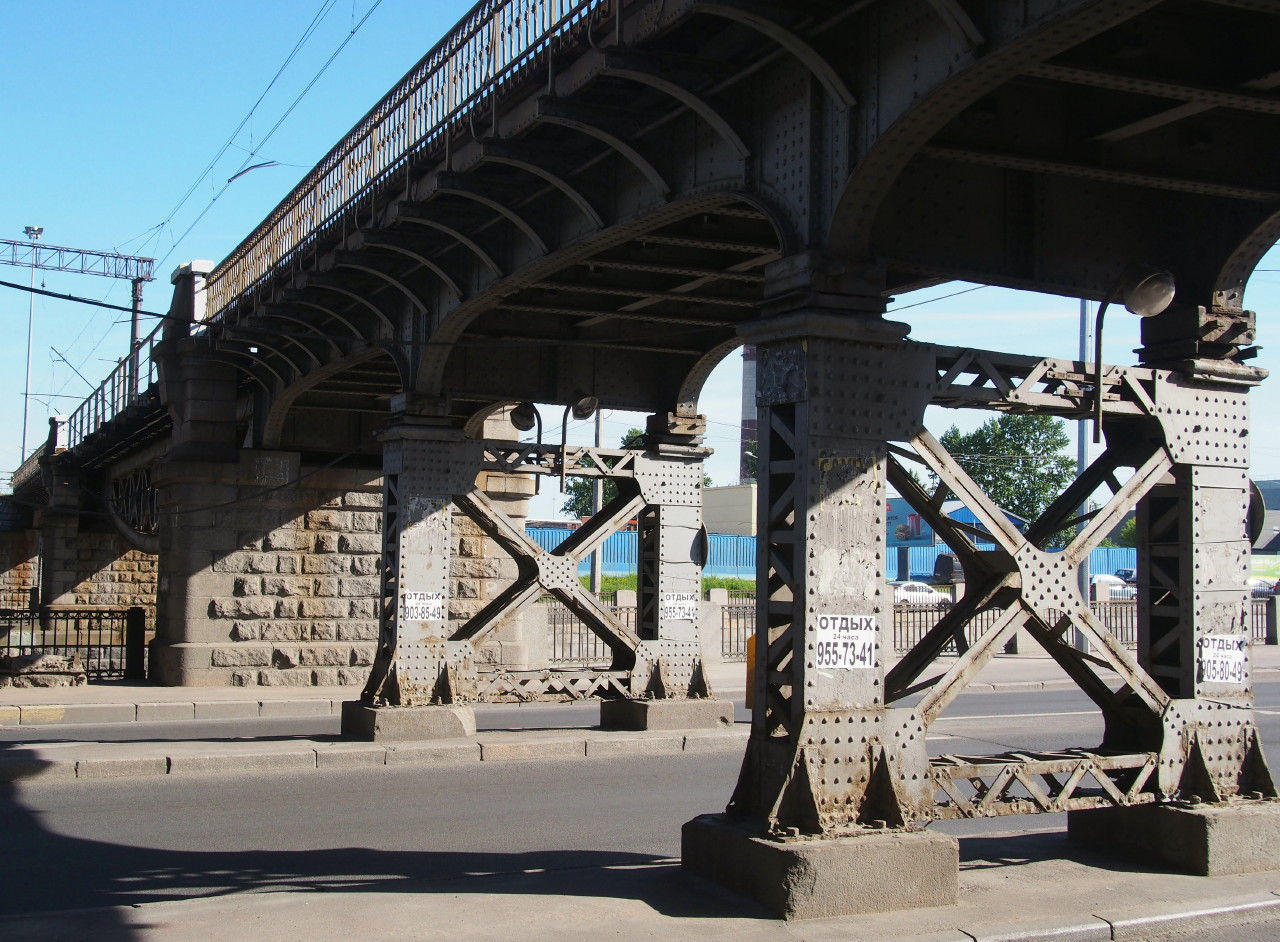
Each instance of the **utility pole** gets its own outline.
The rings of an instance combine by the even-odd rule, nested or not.
[[[590,555],[590,566],[589,589],[595,596],[600,592],[602,580],[602,563],[603,543]],[[592,479],[592,510],[593,516],[600,511],[603,501],[604,477],[598,476]],[[595,413],[595,444],[597,448],[602,447],[603,443],[603,409],[598,408]]]
[[[72,272],[131,280],[132,311],[130,344],[128,354],[129,398],[136,398],[139,391],[139,328],[141,312],[143,282],[153,280],[154,259],[113,253],[39,244],[44,228],[36,226],[25,226],[24,231],[28,241],[0,240],[0,263],[31,268],[27,341],[26,376],[23,400],[23,417],[19,464],[27,458],[27,430],[34,320],[35,273],[37,269]]]
[[[1079,358],[1082,365],[1086,362],[1090,349],[1088,302],[1083,297],[1080,301],[1079,316]],[[1088,466],[1088,441],[1086,437],[1086,420],[1077,420],[1077,477],[1082,476]],[[1090,601],[1091,576],[1089,558],[1087,554],[1081,561],[1078,569],[1079,589],[1087,605]],[[1077,628],[1074,633],[1074,646],[1081,651],[1088,645],[1082,632]],[[1078,512],[1081,517],[1089,510],[1087,494]],[[1086,522],[1082,520],[1077,527],[1077,532],[1082,531]],[[1097,390],[1095,394],[1101,396],[1101,390]]]
[[[39,240],[43,233],[43,227],[27,225],[24,229],[24,234],[32,244],[31,259],[31,274],[27,334],[25,379],[23,399],[23,410],[22,433],[18,463],[24,462],[27,455],[27,435],[30,391],[33,333],[36,259],[35,242]]]

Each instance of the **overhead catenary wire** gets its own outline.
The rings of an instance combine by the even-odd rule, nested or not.
[[[335,5],[338,0],[323,0],[315,15],[268,83],[225,141],[162,221],[142,235],[158,232],[168,225],[209,175],[229,149],[235,145],[235,141],[239,134],[252,119],[260,105]]]
[[[174,241],[168,250],[155,264],[159,269],[171,257],[178,247],[207,214],[235,180],[242,176],[251,162],[258,157],[263,146],[268,142],[306,96],[381,4],[383,0],[374,0],[364,16],[354,25],[335,50],[316,72],[268,131],[246,157],[236,172],[223,185],[178,239]]]

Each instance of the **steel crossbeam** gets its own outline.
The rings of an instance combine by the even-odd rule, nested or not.
[[[1092,364],[1069,360],[1002,353],[980,349],[933,346],[937,382],[932,404],[960,408],[975,408],[1076,417],[1093,414],[1096,392]],[[1152,412],[1151,388],[1158,378],[1158,371],[1145,368],[1105,365],[1102,374],[1103,414],[1134,416]]]
[[[558,476],[562,473],[579,477],[635,478],[637,471],[637,460],[644,456],[644,450],[630,449],[609,449],[591,446],[558,446],[533,442],[521,443],[486,441],[483,469],[510,473],[550,475]],[[707,448],[685,449],[691,458],[707,457],[712,451]]]
[[[1160,761],[1157,753],[1107,754],[1079,749],[1052,752],[1015,752],[990,756],[943,755],[930,760],[930,778],[946,798],[935,805],[933,816],[938,819],[971,818],[1033,813],[1049,813],[1103,807],[1153,803],[1156,796],[1147,786]],[[960,784],[968,783],[969,792]]]

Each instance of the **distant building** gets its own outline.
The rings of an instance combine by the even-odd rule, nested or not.
[[[703,519],[707,532],[712,533],[754,537],[756,533],[756,484],[752,482],[737,485],[705,488],[703,492]]]

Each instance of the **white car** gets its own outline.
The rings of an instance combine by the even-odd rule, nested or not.
[[[952,601],[950,596],[925,583],[909,581],[891,583],[894,593],[894,604],[931,604],[948,603]]]
[[[1094,600],[1108,601],[1133,600],[1136,596],[1136,588],[1132,585],[1126,583],[1122,578],[1112,575],[1099,573],[1091,577],[1091,594]]]

